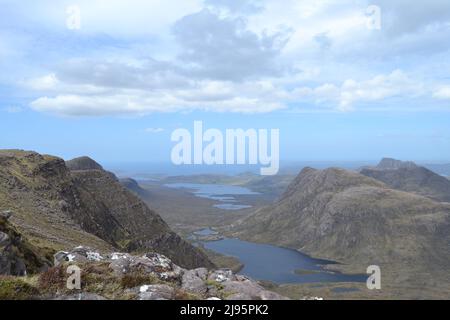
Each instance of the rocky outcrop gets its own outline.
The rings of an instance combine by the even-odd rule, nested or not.
[[[55,266],[64,266],[75,264],[83,270],[90,270],[96,265],[108,265],[107,269],[103,269],[103,273],[117,283],[121,283],[126,278],[135,277],[149,280],[140,280],[139,285],[128,288],[117,288],[115,292],[109,292],[109,295],[122,296],[138,300],[170,300],[187,298],[194,299],[201,299],[252,300],[282,300],[287,298],[265,289],[257,282],[244,276],[235,274],[229,270],[208,270],[204,267],[191,270],[180,267],[174,263],[169,258],[157,253],[147,253],[140,256],[131,255],[127,253],[100,253],[95,250],[84,247],[78,247],[68,252],[58,252],[55,256]],[[91,292],[87,291],[87,285],[81,280],[82,288],[78,293],[71,293],[56,294],[51,298],[68,300],[105,299],[105,292]]]
[[[138,251],[157,250],[173,259],[178,264],[188,268],[203,267],[213,268],[212,264],[203,252],[186,242],[171,230],[161,217],[136,196],[121,185],[115,175],[102,169],[94,160],[85,157],[66,162],[59,158],[26,151],[6,150],[0,152],[0,210],[13,209],[17,213],[13,220],[23,234],[41,245],[56,249],[60,249],[81,244],[107,250],[114,248],[123,251]]]
[[[412,169],[417,168],[417,166],[414,162],[397,160],[392,158],[383,158],[377,166],[378,169],[383,170],[387,170],[408,169]]]
[[[0,275],[4,275],[23,276],[45,270],[51,263],[42,256],[43,253],[37,248],[28,243],[7,220],[12,215],[12,211],[5,211],[0,213]]]
[[[450,202],[450,181],[444,177],[439,175],[424,167],[418,166],[412,162],[404,162],[392,159],[384,159],[375,167],[366,167],[361,169],[360,173],[364,175],[378,180],[386,184],[392,188],[425,196],[438,201]]]

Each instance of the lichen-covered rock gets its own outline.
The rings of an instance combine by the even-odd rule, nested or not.
[[[287,299],[273,292],[268,291],[256,282],[246,277],[240,276],[235,276],[233,280],[226,280],[221,283],[224,292],[228,293],[226,297],[227,300],[282,300]]]
[[[77,263],[83,268],[94,270],[90,266],[101,266],[101,274],[107,273],[107,279],[116,278],[113,282],[122,283],[122,291],[113,293],[113,296],[126,296],[130,299],[147,300],[169,300],[181,297],[190,298],[195,297],[200,299],[261,300],[277,300],[286,298],[265,289],[255,281],[245,276],[234,274],[231,270],[225,269],[208,271],[205,267],[189,270],[180,267],[163,255],[153,252],[138,256],[127,253],[116,252],[108,254],[104,254],[92,249],[84,247],[78,247],[70,251],[60,251],[55,256],[55,260],[59,265]],[[104,283],[99,283],[98,287],[103,287]],[[77,297],[65,296],[64,299]]]
[[[206,280],[208,276],[208,270],[204,268],[198,268],[200,269],[188,270],[183,274],[182,281],[182,289],[199,294],[206,294],[208,289],[207,287]]]
[[[62,251],[58,252],[54,255],[54,265],[57,266],[65,262],[77,263],[81,263],[89,261],[93,261],[97,262],[105,260],[100,253],[87,247],[80,246],[69,252]]]
[[[121,275],[133,272],[138,272],[155,275],[159,279],[167,281],[175,281],[180,279],[183,275],[184,269],[174,264],[171,260],[164,256],[156,253],[151,253],[141,256],[134,256],[124,253],[115,253],[108,257],[107,261],[110,262],[109,267],[113,270],[116,275]]]
[[[175,289],[173,287],[166,285],[144,285],[139,288],[139,292],[138,299],[141,300],[170,300],[174,298]]]
[[[217,270],[211,273],[208,278],[209,280],[218,282],[219,283],[225,282],[228,281],[232,281],[236,279],[235,276],[231,270],[225,269],[220,269],[222,270]]]

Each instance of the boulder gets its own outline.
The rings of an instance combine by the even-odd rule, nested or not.
[[[133,259],[130,255],[121,253],[113,253],[109,258],[111,261],[109,268],[113,270],[115,274],[119,276],[130,272],[130,265]]]
[[[54,255],[54,265],[57,266],[61,264],[66,262],[73,263],[81,262],[83,263],[89,261],[94,262],[98,262],[106,259],[99,253],[89,248],[80,246],[76,248],[69,252],[62,251],[58,252]]]
[[[0,212],[0,218],[2,218],[6,220],[8,220],[13,214],[13,212],[9,210],[4,211]]]
[[[232,281],[236,279],[236,277],[231,270],[227,269],[221,269],[213,272],[209,275],[208,280],[213,281],[220,283],[228,281]]]
[[[188,291],[202,295],[207,293],[208,289],[206,281],[208,274],[208,270],[205,268],[198,268],[200,269],[189,270],[184,273],[182,277],[182,286],[181,284],[182,289]]]
[[[284,300],[288,298],[286,298],[276,293],[267,290],[260,285],[256,282],[246,277],[242,276],[236,276],[235,280],[227,281],[222,282],[223,290],[226,294],[226,300]]]
[[[144,285],[139,288],[139,292],[138,299],[141,300],[170,300],[174,298],[175,290],[173,287],[166,285]]]

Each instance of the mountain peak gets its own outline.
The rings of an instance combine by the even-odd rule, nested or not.
[[[303,169],[300,173],[291,183],[285,192],[281,197],[281,200],[292,196],[295,194],[313,194],[327,190],[331,192],[337,191],[345,188],[361,186],[361,185],[368,186],[383,187],[384,184],[376,180],[352,171],[339,168],[329,168],[322,170],[313,169],[308,167]]]
[[[380,181],[386,184],[391,188],[414,193],[431,198],[438,201],[450,202],[450,181],[444,177],[443,177],[424,167],[419,166],[412,162],[405,162],[393,159],[385,158],[375,167],[368,167],[364,168],[359,172],[362,174]]]
[[[377,166],[378,169],[387,170],[395,170],[405,168],[417,168],[417,166],[414,162],[410,161],[404,161],[398,160],[391,158],[383,158],[379,163]]]
[[[102,166],[92,159],[86,156],[82,156],[84,157],[80,157],[67,161],[66,160],[66,165],[69,169],[73,171],[90,170],[103,170]]]

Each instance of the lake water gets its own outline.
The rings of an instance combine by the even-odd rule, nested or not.
[[[364,275],[348,275],[337,273],[332,273],[323,269],[323,265],[332,263],[332,262],[313,258],[294,250],[264,244],[260,244],[243,241],[236,239],[226,239],[218,241],[202,242],[206,248],[220,253],[225,255],[237,257],[245,266],[240,272],[242,274],[258,280],[266,280],[278,283],[302,283],[325,282],[365,282],[368,276]],[[299,275],[294,271],[301,270]]]
[[[237,203],[235,196],[255,195],[260,194],[243,187],[230,185],[210,184],[182,183],[173,183],[171,184],[166,184],[165,186],[170,188],[191,190],[194,195],[198,197],[203,198],[214,200],[220,203],[214,205],[214,207],[225,210],[240,210],[253,207],[249,205]]]

